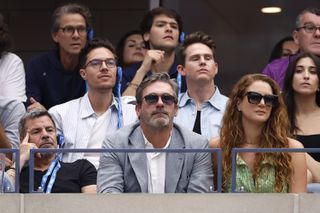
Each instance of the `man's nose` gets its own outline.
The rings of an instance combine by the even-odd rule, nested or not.
[[[173,30],[170,24],[167,24],[165,30],[166,28],[166,32],[167,31],[173,32],[171,31]]]
[[[73,37],[80,37],[80,35],[78,31],[78,29],[74,29],[72,36]]]
[[[100,70],[108,70],[107,64],[106,61],[102,61],[102,63],[100,67]]]
[[[205,58],[201,56],[199,60],[200,60],[200,64],[206,64],[206,62]]]

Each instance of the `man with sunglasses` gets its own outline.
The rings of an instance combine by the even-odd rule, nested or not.
[[[302,11],[298,16],[296,20],[296,28],[293,32],[293,36],[294,40],[298,45],[301,52],[307,53],[311,53],[320,57],[320,8],[307,8]],[[290,62],[295,60],[299,54],[298,54],[284,58],[276,60],[268,64],[263,71],[263,73],[269,76],[273,79],[279,84],[282,89],[284,84],[284,79],[287,68]]]
[[[121,99],[114,97],[112,92],[117,80],[117,72],[115,51],[112,45],[109,41],[101,39],[92,39],[80,53],[80,74],[83,79],[87,81],[88,92],[82,97],[50,108],[49,111],[52,115],[56,124],[58,133],[64,135],[64,148],[101,148],[102,142],[108,133],[112,133],[122,126],[133,122],[137,120],[134,105],[130,104],[122,103]],[[65,162],[72,162],[78,159],[85,158],[89,160],[97,168],[99,164],[99,153],[64,153],[62,160]]]
[[[98,191],[101,193],[115,193],[132,192],[155,193],[175,193],[198,192],[207,192],[212,189],[213,181],[211,154],[207,152],[191,152],[187,153],[179,152],[144,152],[114,153],[106,152],[101,154],[97,178],[98,184]],[[136,96],[136,112],[140,122],[130,125],[119,130],[113,134],[109,134],[104,141],[102,148],[111,149],[150,149],[148,150],[159,149],[162,151],[173,149],[204,149],[208,147],[207,140],[201,136],[173,123],[173,119],[177,112],[178,108],[177,104],[178,88],[177,83],[166,73],[158,73],[150,76],[143,80],[137,89]]]
[[[200,32],[196,32],[187,36],[181,45],[178,53],[180,61],[178,69],[182,76],[185,76],[188,90],[179,97],[179,112],[175,120],[175,122],[184,126],[193,131],[206,137],[208,140],[219,135],[219,131],[221,127],[221,122],[225,109],[228,98],[220,93],[219,89],[215,84],[215,77],[218,72],[218,65],[216,61],[215,44],[214,40],[207,34]]]
[[[88,33],[92,27],[91,13],[87,7],[76,3],[68,3],[57,8],[52,15],[52,20],[51,35],[56,47],[55,49],[34,58],[30,61],[26,68],[26,90],[27,100],[26,104],[29,110],[36,108],[44,108],[48,109],[52,106],[66,102],[84,95],[85,91],[85,82],[79,74],[79,66],[78,68],[80,50],[85,46],[88,38]]]

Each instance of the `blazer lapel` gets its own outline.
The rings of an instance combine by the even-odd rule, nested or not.
[[[148,192],[148,182],[147,184],[148,179],[147,164],[146,154],[144,153],[128,153],[128,157],[135,174],[136,177],[139,183],[141,190],[141,192]],[[138,126],[132,133],[129,137],[129,148],[136,149],[141,149],[145,148],[145,145],[142,133],[140,126]]]
[[[178,182],[182,172],[183,164],[185,158],[185,154],[183,153],[167,153],[166,162],[166,173],[165,188],[165,192],[168,193],[175,193],[177,186]],[[182,138],[178,132],[174,127],[173,130],[171,140],[168,149],[178,149],[185,148],[185,146]]]

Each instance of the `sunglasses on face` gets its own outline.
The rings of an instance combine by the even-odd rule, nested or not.
[[[274,107],[277,106],[278,102],[278,96],[276,95],[263,95],[257,92],[248,91],[245,96],[247,96],[248,102],[252,104],[258,104],[260,103],[262,98],[264,99],[264,102],[266,106]]]
[[[144,99],[148,105],[153,105],[158,103],[160,97],[161,99],[161,100],[164,104],[169,105],[173,105],[171,104],[177,103],[177,101],[175,97],[169,94],[164,94],[160,95],[154,94],[150,94],[145,96],[144,95]]]

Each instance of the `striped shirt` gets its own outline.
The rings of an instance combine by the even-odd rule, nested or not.
[[[108,127],[104,129],[98,130],[95,127],[99,121],[99,118],[94,111],[89,100],[87,92],[83,97],[72,100],[63,104],[57,105],[49,109],[49,113],[52,115],[57,127],[57,134],[64,134],[64,148],[91,148],[95,147],[100,148],[102,144],[103,140],[89,141],[92,136],[92,131],[96,132],[99,131],[99,138],[104,138],[108,134],[113,133],[117,130],[118,120],[118,102],[117,98],[113,98],[113,101],[105,113],[107,114],[106,119],[106,125],[98,125],[101,127]],[[123,118],[123,123],[125,126],[138,120],[135,111],[135,105],[122,102]],[[85,153],[63,153],[62,160],[64,162],[72,162],[85,157]],[[97,167],[98,163],[94,160],[93,164]],[[97,159],[100,155],[100,153],[96,153]],[[89,158],[90,163],[91,158]]]

